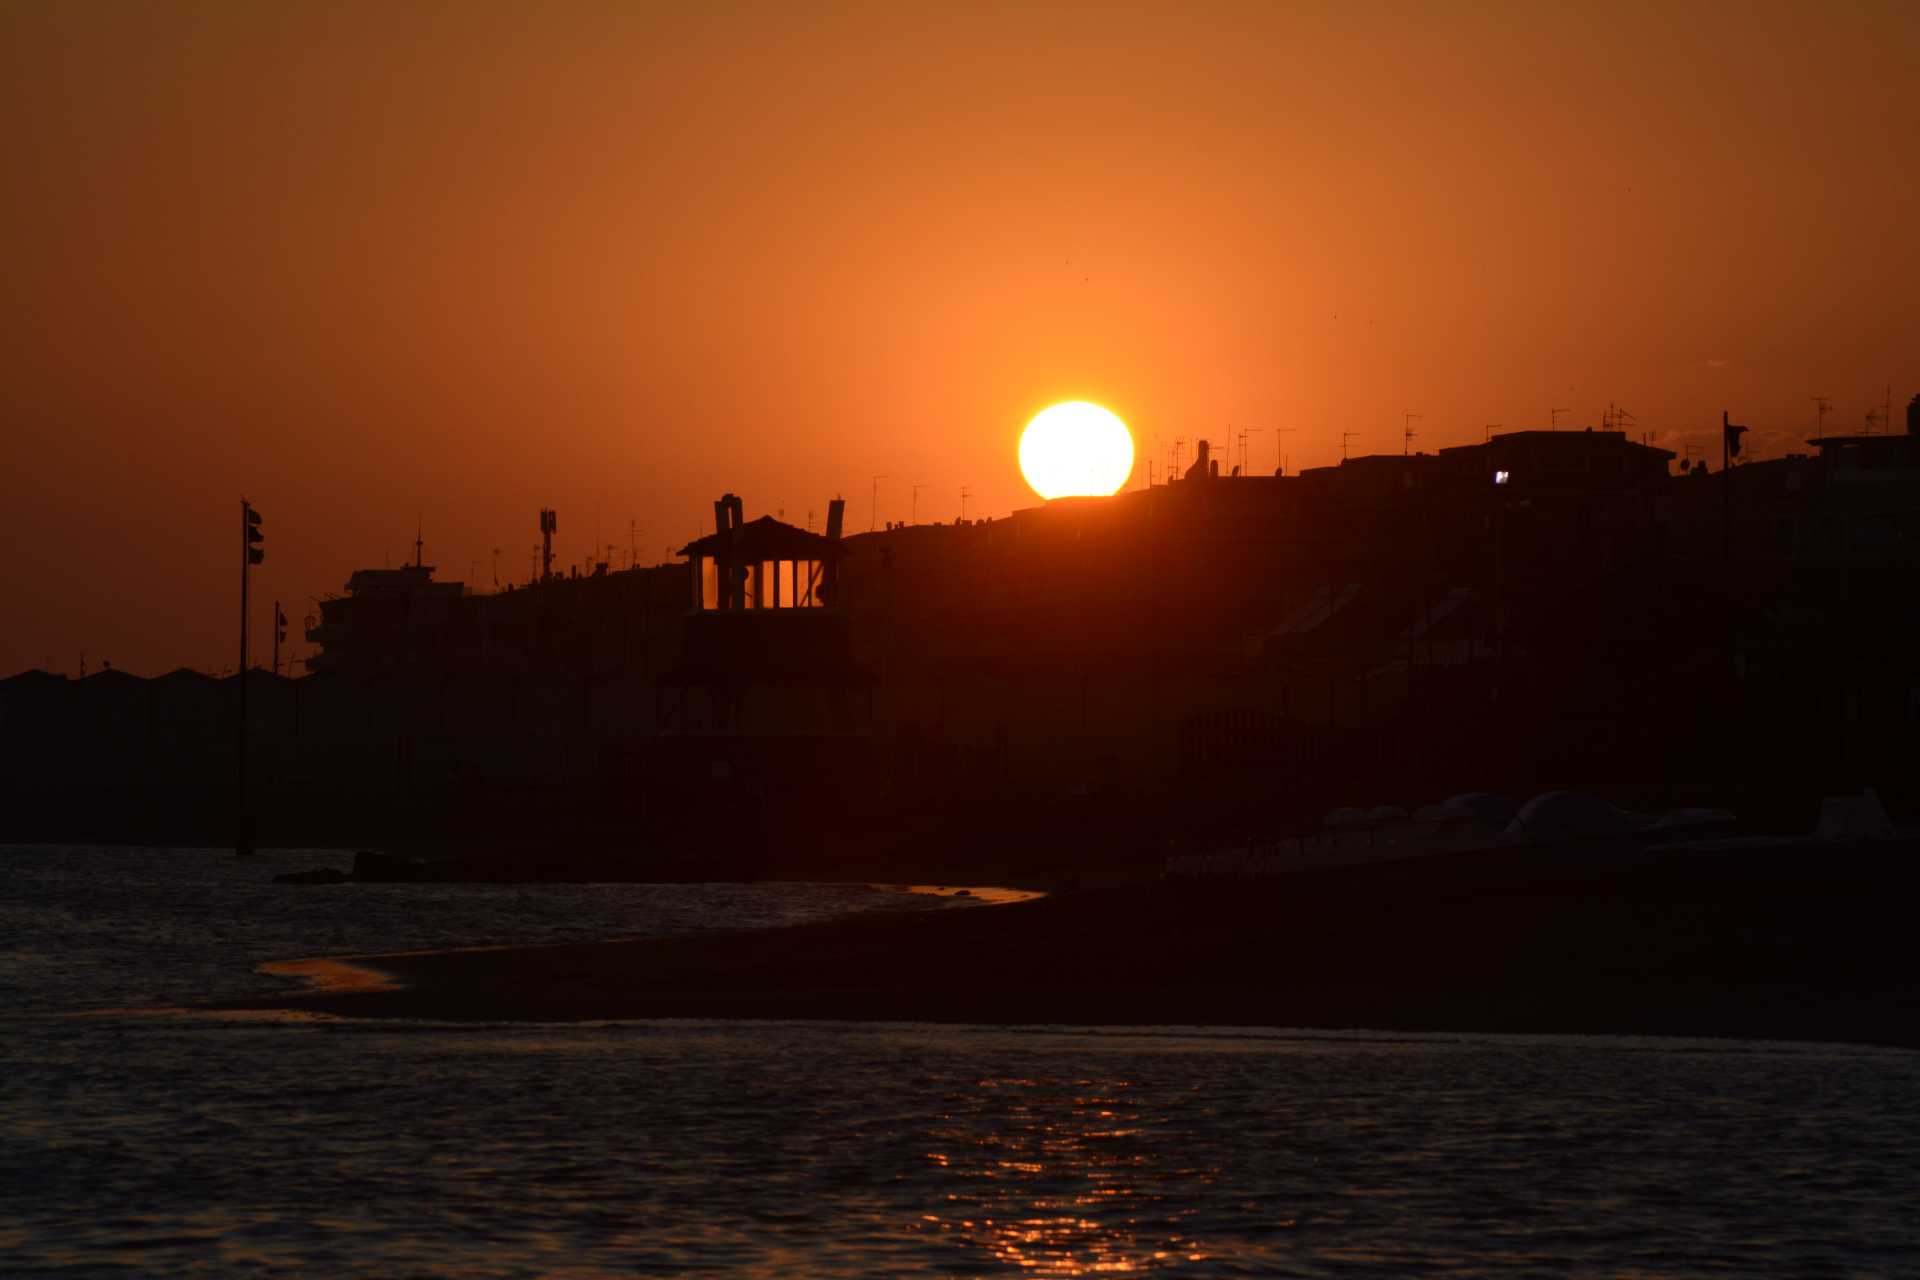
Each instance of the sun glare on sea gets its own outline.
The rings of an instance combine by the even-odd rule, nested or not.
[[[1019,444],[1019,464],[1029,486],[1044,499],[1074,496],[1105,496],[1117,492],[1128,480],[1134,464],[1134,443],[1123,420],[1103,407],[1087,402],[1072,401],[1055,404],[1035,415],[1026,426]]]

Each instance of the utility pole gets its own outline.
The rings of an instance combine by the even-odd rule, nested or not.
[[[1411,427],[1411,421],[1423,419],[1424,414],[1412,413],[1404,413],[1403,418],[1403,456],[1407,456],[1410,452],[1410,444],[1416,434]]]
[[[261,515],[243,498],[242,545],[238,690],[238,712],[236,728],[236,797],[235,850],[236,856],[248,856],[255,852],[248,800],[247,775],[248,595],[250,567],[263,561],[261,522]]]
[[[870,532],[876,531],[879,523],[878,518],[877,495],[879,481],[890,478],[885,475],[874,475],[872,479],[870,498]]]
[[[1731,561],[1730,511],[1732,479],[1732,458],[1738,455],[1740,448],[1739,436],[1749,429],[1745,426],[1730,423],[1728,413],[1723,410],[1723,464],[1721,478],[1723,497],[1723,560]]]
[[[280,668],[280,647],[286,636],[286,619],[279,601],[275,600],[272,607],[273,627],[272,673],[278,676]]]

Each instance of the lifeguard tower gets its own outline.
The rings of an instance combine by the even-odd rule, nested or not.
[[[856,733],[848,693],[863,681],[853,661],[847,613],[840,597],[844,501],[832,501],[824,537],[767,516],[746,522],[740,497],[728,493],[714,503],[716,531],[680,549],[689,562],[690,608],[684,620],[682,662],[662,683],[678,692],[677,703],[662,719],[669,733],[808,735]]]

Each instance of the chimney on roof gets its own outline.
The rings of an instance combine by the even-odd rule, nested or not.
[[[1210,467],[1210,442],[1204,438],[1196,441],[1196,455],[1194,463],[1184,473],[1184,479],[1203,479],[1217,473],[1217,467]]]
[[[828,606],[838,605],[840,592],[838,544],[842,538],[845,504],[843,499],[837,497],[829,502],[826,536],[834,546],[829,551],[823,567],[823,578],[819,594]]]

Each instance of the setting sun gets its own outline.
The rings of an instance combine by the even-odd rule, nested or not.
[[[1120,490],[1133,470],[1134,444],[1125,422],[1105,408],[1087,402],[1073,401],[1056,404],[1040,412],[1027,424],[1019,444],[1019,463],[1025,480],[1044,499],[1072,496],[1107,496]]]

